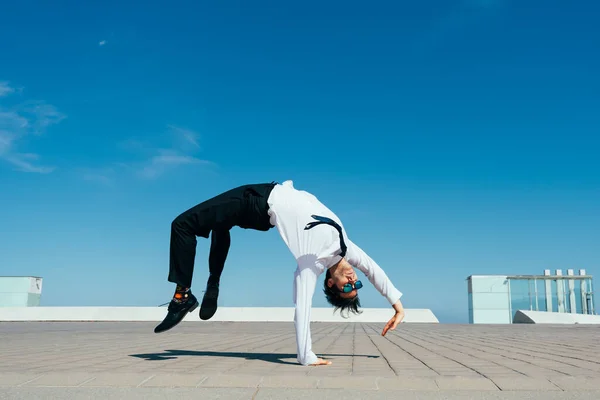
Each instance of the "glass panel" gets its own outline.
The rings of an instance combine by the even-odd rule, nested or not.
[[[578,313],[583,313],[583,309],[581,291],[580,281],[575,281],[574,296],[575,294],[576,312]]]
[[[569,285],[567,280],[561,280],[563,299],[564,308],[566,313],[570,313],[570,308],[569,289]]]
[[[591,314],[596,314],[594,305],[593,290],[593,283],[591,279],[586,279],[587,299],[588,309],[588,313]]]
[[[579,281],[574,281],[573,284],[573,295],[575,302],[573,306],[573,311],[577,313],[581,313],[582,309],[580,303],[580,299],[581,295],[580,292]]]
[[[534,310],[534,304],[535,300],[534,295],[534,289],[530,280],[520,279],[511,279],[510,284],[510,301],[512,313],[511,320],[514,318],[515,313],[519,310]]]
[[[536,280],[538,305],[538,311],[547,311],[546,294],[545,285],[545,281],[543,280]]]
[[[552,300],[552,312],[558,312],[558,305],[557,286],[557,280],[552,280],[551,286]]]
[[[593,306],[593,298],[591,285],[592,283],[591,279],[585,279],[587,288],[587,296],[582,299],[581,286],[582,279],[573,279],[575,305],[571,306],[571,299],[568,279],[554,279],[550,280],[538,279],[510,279],[510,301],[513,318],[515,312],[519,310],[548,311],[546,300],[546,282],[550,282],[552,305],[550,312],[559,312],[559,286],[561,290],[560,300],[564,307],[564,312],[570,313],[573,306],[576,313],[583,313],[583,307],[582,302],[585,301],[588,308],[588,313],[592,314]]]

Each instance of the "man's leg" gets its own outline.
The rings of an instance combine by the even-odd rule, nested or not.
[[[209,276],[206,291],[201,305],[200,316],[201,320],[208,320],[214,315],[217,310],[217,301],[219,293],[219,286],[220,280],[231,243],[229,230],[213,230],[211,236],[211,244],[209,258]]]
[[[207,238],[210,231],[210,219],[206,218],[207,202],[203,202],[179,215],[171,224],[170,249],[170,259],[168,281],[176,284],[175,292],[168,308],[168,313],[164,320],[155,328],[155,333],[163,332],[172,328],[182,321],[186,314],[195,310],[199,303],[190,290],[192,283],[197,243],[196,236],[202,236]]]
[[[187,289],[191,288],[196,252],[197,240],[195,235],[189,225],[181,215],[171,223],[170,250],[170,260],[168,281],[176,284],[182,288]]]
[[[268,196],[268,189],[272,188],[272,184],[263,184],[259,185],[248,185],[237,187],[201,203],[181,214],[172,222],[169,280],[177,284],[175,295],[169,306],[169,313],[163,322],[154,331],[161,332],[171,328],[180,322],[187,312],[193,311],[199,305],[190,290],[192,280],[196,250],[196,237],[208,238],[212,231],[211,248],[209,258],[209,267],[210,275],[200,314],[202,319],[210,319],[216,311],[219,283],[230,245],[230,237],[229,230],[236,225],[246,228],[265,230],[270,229],[269,218],[266,209],[266,198],[262,196],[263,204],[256,200],[252,203],[252,192],[262,192]]]
[[[231,243],[230,231],[226,230],[214,230],[211,235],[211,246],[209,256],[209,273],[208,284],[219,284],[220,280]]]

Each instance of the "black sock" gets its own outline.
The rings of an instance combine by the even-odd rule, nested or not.
[[[178,285],[177,285],[174,296],[173,297],[173,301],[180,303],[185,302],[189,296],[189,288],[182,287]]]

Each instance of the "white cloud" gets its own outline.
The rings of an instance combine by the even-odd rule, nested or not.
[[[43,134],[47,127],[59,123],[67,117],[60,112],[53,106],[40,101],[32,101],[24,104],[22,107],[21,114],[27,117],[30,123],[32,131],[30,132],[38,135]]]
[[[108,168],[101,169],[82,169],[80,170],[82,178],[87,181],[93,182],[100,183],[107,186],[112,186],[113,180],[114,169]]]
[[[110,165],[98,167],[78,167],[74,169],[74,171],[80,179],[107,187],[113,187],[117,181],[118,177],[123,175],[123,170],[130,167],[124,163],[114,163]]]
[[[189,129],[179,127],[170,125],[168,127],[172,135],[176,137],[180,141],[182,142],[182,146],[185,147],[189,146],[190,144],[194,147],[200,149],[199,140],[199,134]]]
[[[11,94],[15,92],[15,89],[10,86],[9,87],[9,83],[5,81],[0,81],[0,97],[6,96]]]
[[[66,116],[59,112],[54,106],[38,101],[32,101],[9,107],[0,104],[0,159],[12,165],[17,171],[46,174],[54,171],[54,167],[39,165],[40,155],[32,153],[19,151],[20,141],[29,136],[43,134],[48,127],[63,120]],[[5,97],[18,91],[3,81],[0,85],[0,93]]]
[[[0,130],[0,157],[1,157],[5,154],[7,154],[12,146],[12,145],[14,138],[12,134],[8,131]],[[0,115],[0,122],[2,121],[2,117]]]
[[[194,157],[182,155],[172,154],[174,155],[164,155],[156,156],[152,158],[152,163],[162,165],[180,165],[193,164],[208,163],[207,161],[198,159]]]
[[[35,165],[33,162],[39,160],[39,155],[32,153],[15,153],[7,156],[5,160],[11,163],[19,171],[33,173],[37,173],[46,174],[51,173],[56,167],[52,167]]]
[[[186,167],[209,166],[214,166],[214,162],[197,157],[196,153],[200,150],[199,135],[193,130],[172,125],[167,125],[166,135],[161,138],[167,141],[163,142],[163,146],[155,146],[149,143],[148,139],[142,140],[131,138],[123,141],[118,144],[119,148],[133,155],[141,158],[141,161],[122,162],[115,164],[122,170],[126,170],[131,173],[136,177],[148,180],[158,178],[177,169]],[[162,137],[157,137],[157,141]]]
[[[20,138],[27,135],[27,133],[29,126],[29,121],[14,111],[3,111],[0,107],[0,157],[1,157],[9,153],[15,142]]]
[[[99,42],[99,46],[103,46],[108,42],[105,40],[103,40]]]
[[[159,177],[168,171],[182,166],[199,165],[212,165],[213,163],[207,160],[200,159],[189,155],[183,154],[174,150],[167,150],[163,149],[158,152],[162,154],[152,156],[150,159],[143,163],[138,172],[138,176],[147,179],[153,179]]]

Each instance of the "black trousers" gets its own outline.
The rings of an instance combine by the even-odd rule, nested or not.
[[[195,262],[197,242],[197,237],[211,238],[211,243],[208,260],[209,266],[209,276],[208,283],[219,283],[231,244],[230,231],[234,226],[262,231],[267,231],[273,227],[269,221],[267,200],[275,182],[270,183],[252,184],[237,187],[205,201],[189,209],[178,216],[171,222],[170,251],[170,262],[168,280],[183,287],[191,287]]]

